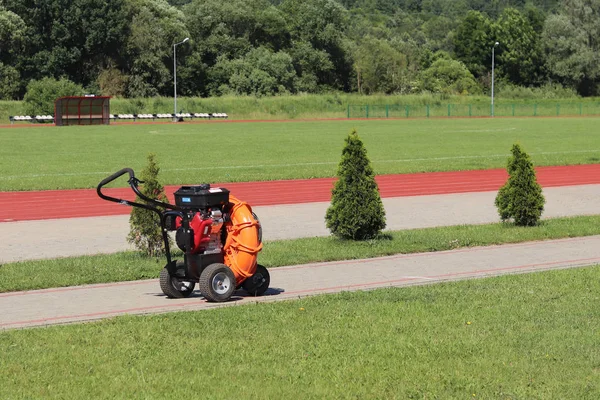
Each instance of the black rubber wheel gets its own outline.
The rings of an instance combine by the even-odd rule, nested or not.
[[[202,272],[199,279],[199,289],[203,296],[210,302],[221,302],[228,301],[231,297],[236,287],[236,280],[232,270],[227,265],[220,263],[214,263],[207,266]]]
[[[257,264],[256,271],[252,276],[248,278],[243,282],[242,286],[245,291],[252,296],[262,296],[266,292],[269,287],[270,281],[270,275],[268,271],[263,265]]]
[[[161,289],[166,296],[170,298],[184,298],[189,297],[192,293],[195,286],[195,282],[191,281],[182,280],[177,277],[171,276],[171,275],[166,267],[161,270],[159,278],[160,284]],[[183,262],[177,262],[176,266],[178,270],[184,268]]]

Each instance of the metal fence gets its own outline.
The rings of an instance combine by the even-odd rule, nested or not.
[[[491,105],[475,104],[418,105],[401,105],[397,104],[385,105],[348,105],[347,112],[347,118],[424,118],[447,117],[488,117],[492,116],[503,117],[569,116],[600,116],[600,102],[581,102],[583,103],[533,104],[496,104],[493,109],[493,114]]]

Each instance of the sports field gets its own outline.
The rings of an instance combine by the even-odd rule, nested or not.
[[[313,121],[232,123],[134,124],[92,127],[23,127],[1,130],[0,135],[0,191],[82,188],[95,187],[103,177],[126,166],[139,170],[145,165],[145,157],[150,152],[156,153],[161,167],[160,181],[165,184],[179,184],[202,181],[223,182],[329,177],[335,176],[344,138],[351,129],[356,128],[366,144],[376,174],[504,168],[512,144],[519,141],[528,152],[537,166],[597,163],[600,159],[600,131],[598,118],[497,118],[491,119],[371,120]]]

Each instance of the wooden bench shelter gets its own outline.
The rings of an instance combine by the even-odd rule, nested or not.
[[[96,96],[84,96],[82,97],[63,97],[56,100],[55,105],[54,121],[56,126],[79,125],[110,125],[110,97]]]

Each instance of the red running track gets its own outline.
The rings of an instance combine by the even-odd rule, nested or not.
[[[131,208],[102,200],[97,195],[95,189],[78,189],[29,192],[0,192],[0,222],[78,217],[104,216],[128,214]],[[382,197],[395,197],[489,191],[497,191],[507,179],[507,172],[503,169],[390,175],[381,175],[376,177]],[[228,188],[235,196],[254,206],[289,204],[329,201],[335,178],[214,184]],[[590,184],[600,184],[600,164],[587,165],[542,167],[536,169],[539,183],[544,187],[568,186]],[[111,196],[133,200],[134,196],[130,188],[106,189],[106,193]],[[172,202],[172,193],[180,186],[167,186],[166,190]]]

